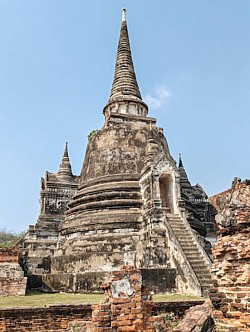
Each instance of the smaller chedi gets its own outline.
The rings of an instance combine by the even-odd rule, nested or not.
[[[41,288],[41,278],[35,277],[46,273],[50,273],[51,259],[57,246],[59,231],[59,227],[65,218],[65,212],[69,202],[77,191],[79,177],[74,175],[73,175],[68,154],[68,144],[66,144],[61,164],[57,173],[46,172],[44,178],[41,178],[40,195],[40,211],[36,225],[30,225],[27,232],[18,244],[22,247],[21,265],[28,276],[28,287]],[[32,279],[30,276],[36,276]]]
[[[72,175],[66,146],[62,164],[57,174],[46,173],[41,189],[41,211],[37,224],[31,227],[22,242],[23,250],[23,265],[31,281],[40,276],[43,284],[59,291],[84,292],[98,291],[106,272],[118,270],[125,265],[131,265],[141,269],[144,283],[148,285],[156,292],[178,292],[199,295],[207,294],[211,280],[210,274],[211,260],[208,253],[209,245],[205,238],[208,231],[213,232],[210,207],[204,190],[198,185],[192,186],[189,181],[181,159],[178,168],[170,152],[167,141],[161,128],[157,126],[155,118],[148,116],[148,107],[142,99],[135,73],[130,46],[125,9],[123,12],[113,83],[109,99],[103,110],[105,119],[103,127],[90,137],[81,172],[78,178]]]

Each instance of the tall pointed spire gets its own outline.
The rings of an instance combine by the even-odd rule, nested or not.
[[[144,116],[147,115],[147,106],[142,100],[141,95],[137,81],[133,63],[131,51],[127,26],[126,15],[126,9],[124,8],[122,12],[122,21],[119,40],[116,61],[114,77],[111,92],[108,103],[104,109],[104,114],[107,110],[107,106],[110,106],[111,104],[118,103],[115,108],[115,112],[120,113],[126,113],[136,115],[140,115]],[[134,102],[134,106],[129,106],[130,102]],[[114,112],[114,107],[111,111]]]
[[[122,21],[119,41],[116,62],[114,78],[111,92],[109,100],[110,101],[123,98],[130,98],[137,99],[141,100],[141,96],[137,82],[134,68],[130,46],[129,38],[126,19],[126,9],[123,9],[122,17]]]
[[[179,165],[178,169],[180,176],[180,184],[182,188],[190,188],[191,186],[191,184],[189,180],[185,169],[183,165],[181,154],[179,154]]]
[[[68,153],[68,142],[66,142],[64,153],[61,164],[60,165],[59,170],[57,174],[58,177],[65,180],[70,179],[73,177],[71,166]]]
[[[179,153],[179,168],[182,167],[183,167],[182,156],[181,158],[181,153]]]

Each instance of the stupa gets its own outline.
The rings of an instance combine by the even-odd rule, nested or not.
[[[205,294],[210,284],[210,268],[211,262],[200,240],[204,235],[204,224],[196,218],[194,230],[187,219],[194,211],[188,210],[181,194],[180,173],[170,153],[167,141],[161,128],[156,125],[156,119],[148,116],[148,107],[142,99],[136,77],[132,59],[126,17],[126,10],[123,9],[121,27],[113,83],[109,99],[103,110],[105,121],[103,127],[91,135],[80,175],[77,192],[68,205],[64,220],[59,227],[60,232],[56,250],[51,260],[51,273],[44,276],[43,282],[55,289],[76,292],[97,291],[106,271],[118,270],[122,265],[132,265],[142,269],[145,280],[157,291],[174,291],[198,295]]]

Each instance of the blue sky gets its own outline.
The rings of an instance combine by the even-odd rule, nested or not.
[[[104,120],[102,110],[108,99],[112,83],[117,45],[121,20],[121,10],[124,4],[127,9],[127,18],[134,63],[138,81],[143,98],[149,105],[149,115],[157,118],[158,125],[164,129],[173,157],[178,160],[178,153],[182,152],[183,162],[192,184],[199,182],[210,196],[227,189],[235,176],[245,179],[250,177],[249,135],[250,111],[250,1],[242,0],[122,0],[42,0],[0,0],[0,110],[1,114],[0,129],[0,151],[1,155],[0,170],[0,229],[19,231],[27,229],[29,224],[35,224],[38,215],[40,178],[46,171],[57,172],[62,157],[65,141],[69,141],[69,151],[74,173],[79,174],[85,153],[87,136],[91,130],[101,128]]]

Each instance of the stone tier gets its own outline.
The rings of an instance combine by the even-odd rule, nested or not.
[[[140,228],[140,210],[132,208],[130,209],[121,209],[101,211],[97,211],[93,214],[88,211],[79,213],[75,215],[70,218],[65,222],[61,225],[61,235],[65,235],[69,238],[74,237],[73,234],[76,233],[88,236],[89,237],[96,233],[100,233],[105,229],[107,234],[111,231],[114,233],[116,229],[130,229],[131,227],[136,230]]]
[[[106,272],[101,271],[97,272],[93,271],[92,272],[76,273],[63,273],[42,275],[42,279],[43,287],[47,287],[49,289],[54,290],[54,289],[63,291],[81,293],[102,293],[101,285],[105,278]],[[155,293],[163,293],[167,292],[174,293],[176,286],[175,282],[176,274],[176,269],[167,268],[165,269],[140,269],[142,276],[143,283],[149,287]],[[161,311],[160,308],[157,308],[156,312]]]
[[[141,195],[139,186],[138,181],[123,181],[123,176],[121,175],[117,182],[112,181],[112,178],[109,178],[110,182],[102,184],[92,185],[79,190],[73,201],[70,205],[70,214],[75,213],[79,211],[87,211],[109,209],[136,208],[140,208],[142,204],[141,199]]]

